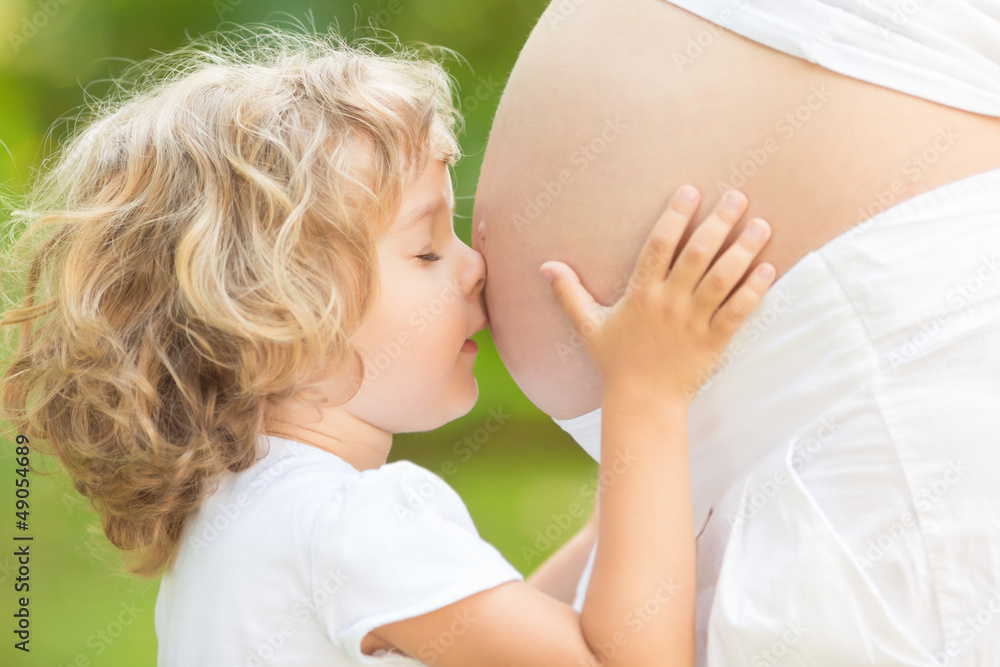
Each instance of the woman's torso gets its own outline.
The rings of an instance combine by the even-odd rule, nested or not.
[[[599,382],[536,270],[540,262],[556,258],[571,264],[597,299],[606,302],[620,294],[645,234],[672,191],[683,183],[695,183],[702,191],[704,213],[728,186],[746,192],[751,203],[744,221],[763,216],[772,225],[773,235],[759,260],[775,263],[780,277],[802,257],[879,212],[928,190],[1000,166],[1000,118],[977,115],[848,77],[738,36],[671,4],[654,0],[591,0],[585,4],[553,3],[533,31],[512,74],[496,117],[481,176],[474,222],[486,221],[484,238],[475,238],[490,267],[486,296],[494,339],[514,379],[537,405],[557,419],[575,416],[599,406]]]

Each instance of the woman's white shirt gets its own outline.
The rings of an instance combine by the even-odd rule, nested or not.
[[[695,526],[698,533],[698,664],[719,667],[789,664],[828,667],[882,665],[1000,665],[1000,168],[945,185],[891,207],[805,256],[775,283],[727,349],[716,372],[692,403],[689,428]],[[600,451],[600,409],[574,419],[554,420],[596,459]],[[577,609],[584,595],[592,561],[578,591]]]
[[[669,0],[673,4],[744,37],[847,76],[949,106],[987,115],[1000,116],[1000,3],[995,0]],[[710,48],[711,36],[693,36],[691,49]],[[688,52],[680,49],[675,57],[681,67]]]

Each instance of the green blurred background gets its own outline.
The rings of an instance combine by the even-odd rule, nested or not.
[[[217,29],[258,22],[288,26],[292,21],[313,25],[322,32],[334,23],[342,35],[371,24],[396,34],[405,43],[422,42],[449,47],[463,56],[466,62],[448,61],[447,68],[458,81],[465,130],[460,139],[465,157],[455,169],[458,234],[468,243],[473,197],[492,117],[516,56],[548,0],[390,0],[316,3],[303,0],[162,0],[153,4],[119,0],[0,0],[0,182],[7,191],[21,192],[31,174],[66,133],[65,117],[72,114],[88,94],[100,97],[127,62],[179,47],[191,37]],[[31,643],[28,655],[13,648],[16,564],[14,553],[14,444],[4,442],[0,454],[0,578],[0,666],[152,666],[157,662],[153,612],[159,582],[122,575],[117,554],[99,531],[96,515],[53,462],[34,457],[32,464],[54,472],[32,476]],[[391,459],[407,458],[441,474],[465,499],[483,537],[494,544],[521,572],[528,574],[541,563],[532,551],[548,556],[583,524],[583,516],[566,530],[553,519],[575,503],[588,504],[581,489],[597,476],[597,466],[557,427],[525,398],[506,372],[486,331],[476,336],[481,348],[475,368],[481,392],[477,406],[465,417],[430,433],[397,435]],[[503,415],[500,428],[491,433],[484,428],[489,415]],[[537,539],[547,533],[551,546]]]

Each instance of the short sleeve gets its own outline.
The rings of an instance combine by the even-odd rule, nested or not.
[[[361,654],[361,641],[373,629],[392,622],[418,616],[509,581],[524,578],[493,546],[481,539],[468,511],[458,494],[439,476],[409,462],[399,461],[362,473],[322,506],[312,533],[310,583],[318,619],[335,645],[354,661],[366,664],[389,664],[395,660]]]

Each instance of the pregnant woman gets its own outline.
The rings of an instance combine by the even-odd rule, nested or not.
[[[599,378],[537,268],[547,259],[564,261],[597,299],[609,305],[621,295],[644,238],[673,190],[684,182],[699,186],[706,207],[731,188],[748,194],[750,208],[729,241],[755,216],[768,220],[774,233],[759,259],[776,265],[779,279],[732,343],[692,405],[690,431],[694,517],[698,540],[699,665],[994,665],[1000,655],[1000,4],[985,0],[926,0],[847,2],[832,0],[557,0],[546,9],[522,51],[499,106],[483,165],[473,222],[473,245],[484,254],[489,272],[485,296],[493,338],[505,364],[524,393],[596,458],[601,427]],[[578,589],[577,607],[586,591],[586,572]]]

